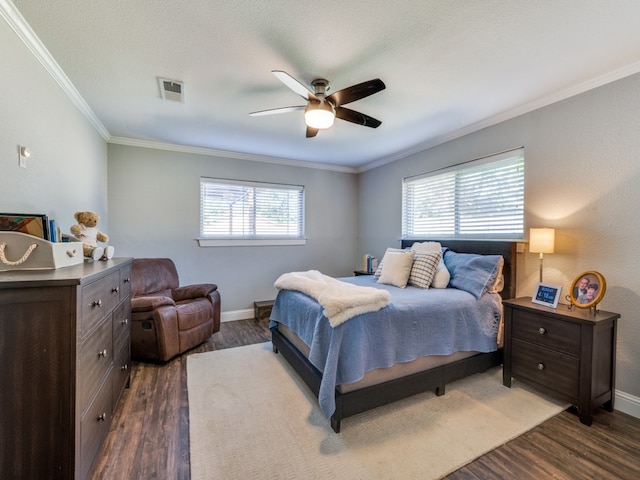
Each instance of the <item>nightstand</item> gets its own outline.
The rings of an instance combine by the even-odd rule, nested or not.
[[[613,411],[615,390],[616,331],[619,314],[610,312],[586,310],[561,304],[555,309],[531,303],[531,297],[504,300],[504,348],[503,385],[510,387],[512,377],[519,379],[554,397],[564,400],[577,407],[580,421],[591,426],[594,409],[603,405],[609,411]]]
[[[355,276],[359,276],[374,275],[375,272],[373,271],[355,270],[354,269],[354,274]]]

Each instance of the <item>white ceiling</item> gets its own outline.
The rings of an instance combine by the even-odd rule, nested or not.
[[[640,2],[636,0],[366,0],[327,0],[320,2],[293,0],[101,0],[12,0],[34,33],[32,42],[41,41],[87,105],[108,142],[133,144],[154,142],[318,163],[326,166],[364,168],[389,161],[608,82],[640,71]],[[383,79],[387,89],[347,106],[382,120],[380,128],[372,129],[337,120],[333,128],[307,140],[302,112],[250,118],[253,111],[305,103],[269,72],[284,70],[305,84],[320,76],[331,81],[331,92],[374,78]],[[184,81],[185,101],[180,103],[161,100],[157,77]],[[12,10],[11,0],[0,0],[2,10]]]

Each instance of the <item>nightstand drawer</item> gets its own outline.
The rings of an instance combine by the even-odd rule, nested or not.
[[[512,321],[512,337],[522,339],[534,344],[574,354],[579,354],[580,348],[580,325],[524,311],[514,310]]]
[[[558,392],[563,393],[573,398],[577,398],[579,393],[579,361],[577,357],[535,345],[513,338],[513,351],[511,352],[512,370],[513,375],[538,383]]]

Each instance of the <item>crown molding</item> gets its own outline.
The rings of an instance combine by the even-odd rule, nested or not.
[[[106,142],[113,144],[177,152],[203,155],[221,158],[243,160],[288,166],[333,171],[353,174],[358,173],[356,168],[298,160],[288,159],[231,151],[166,143],[154,141],[134,139],[126,137],[111,136]]]
[[[8,0],[0,0],[0,15],[14,31],[50,75],[97,131],[106,141],[110,136],[109,132],[85,101],[67,76],[12,2]]]
[[[345,173],[361,173],[393,162],[530,112],[635,74],[640,73],[640,61],[633,63],[592,79],[553,93],[465,127],[418,144],[385,157],[364,164],[358,167],[345,167],[341,166],[220,150],[111,136],[106,128],[80,94],[67,76],[12,2],[8,0],[0,0],[0,15],[14,31],[41,64],[105,141],[109,143],[180,152],[269,163],[281,165],[335,171]]]
[[[468,126],[419,144],[386,157],[365,164],[357,168],[359,173],[388,164],[472,133],[550,105],[638,73],[640,72],[640,60],[605,74],[558,91],[525,104],[520,105],[512,109]]]

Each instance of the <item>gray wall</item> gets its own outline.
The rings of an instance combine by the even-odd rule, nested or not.
[[[175,260],[182,283],[210,282],[218,284],[222,297],[222,312],[252,309],[254,300],[275,299],[274,280],[286,271],[316,269],[333,276],[350,275],[355,267],[357,220],[357,178],[355,174],[297,167],[195,154],[110,144],[108,148],[109,164],[109,209],[112,222],[109,233],[118,255],[141,257],[169,257]],[[228,247],[200,247],[196,241],[199,234],[199,192],[201,176],[305,185],[306,230],[307,246]]]
[[[6,22],[0,20],[0,63],[2,67],[0,78],[0,211],[16,213],[44,213],[56,220],[64,232],[69,232],[69,227],[76,222],[72,214],[78,210],[95,210],[103,216],[103,226],[108,229],[107,202],[107,151],[106,142],[73,104],[69,98],[31,53]],[[32,152],[25,169],[18,166],[18,145],[27,146]]]
[[[575,277],[587,270],[597,270],[606,278],[607,290],[599,308],[620,313],[617,358],[617,389],[640,398],[640,322],[637,314],[640,310],[640,256],[636,250],[640,236],[640,218],[636,212],[640,199],[640,75],[635,75],[419,153],[405,159],[364,172],[360,175],[359,202],[360,227],[358,234],[359,249],[381,257],[386,246],[397,246],[401,233],[401,191],[403,178],[436,168],[521,146],[525,146],[525,237],[530,227],[556,227],[556,253],[545,255],[544,281],[561,286],[567,293]],[[518,256],[518,296],[530,296],[538,280],[538,256],[527,252]]]

